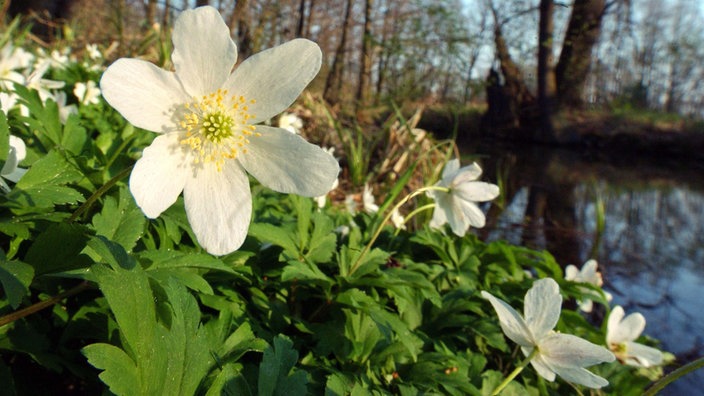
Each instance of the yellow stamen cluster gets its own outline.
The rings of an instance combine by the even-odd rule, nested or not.
[[[258,135],[255,125],[248,125],[248,121],[255,116],[248,113],[248,104],[255,104],[254,100],[247,101],[243,96],[228,96],[228,90],[218,89],[217,91],[199,98],[194,98],[193,102],[184,104],[185,110],[179,125],[185,131],[179,143],[189,146],[194,156],[194,164],[214,163],[219,172],[226,160],[236,158],[238,153],[247,153],[245,145],[249,143],[249,137]]]

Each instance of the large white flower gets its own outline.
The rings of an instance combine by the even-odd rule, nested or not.
[[[339,172],[337,161],[328,153],[283,129],[256,124],[275,116],[290,105],[318,72],[323,58],[319,47],[311,41],[298,39],[254,55],[232,70],[237,58],[236,47],[223,20],[215,8],[206,6],[183,12],[175,22],[172,39],[175,48],[171,57],[176,71],[170,72],[138,59],[120,59],[108,68],[101,79],[102,96],[134,125],[160,134],[137,161],[130,177],[130,189],[138,205],[148,217],[155,218],[175,202],[182,190],[189,221],[200,244],[210,253],[220,255],[236,250],[244,241],[251,216],[252,201],[246,171],[272,190],[312,197],[327,194]]]
[[[6,193],[10,191],[10,188],[2,178],[9,180],[15,183],[26,173],[26,169],[20,168],[17,166],[26,157],[26,146],[22,139],[12,135],[9,135],[9,151],[5,163],[0,171],[0,189]]]
[[[499,318],[501,328],[507,337],[521,346],[523,353],[528,357],[536,347],[537,353],[530,362],[541,377],[554,382],[556,374],[568,381],[594,388],[600,388],[609,384],[607,380],[585,369],[586,367],[603,362],[615,361],[614,355],[606,349],[574,335],[557,333],[552,330],[557,323],[560,315],[562,299],[558,284],[550,277],[535,282],[525,296],[524,305],[524,317],[515,311],[511,306],[483,290],[480,294],[491,303]]]
[[[440,228],[444,223],[449,223],[454,233],[459,236],[463,236],[470,227],[482,228],[485,224],[485,215],[475,203],[492,200],[499,195],[499,187],[493,184],[476,181],[483,171],[476,163],[462,168],[459,167],[460,163],[458,159],[452,159],[445,165],[441,180],[435,185],[441,187],[448,188],[449,192],[434,190],[429,191],[428,195],[437,201],[430,224],[431,228]]]
[[[597,271],[598,264],[596,260],[591,259],[583,264],[581,270],[572,264],[565,266],[565,280],[576,282],[587,283],[600,287],[603,285],[603,281],[601,273]],[[585,312],[591,312],[593,308],[593,301],[586,297],[578,302],[579,308]],[[583,287],[579,289],[583,294],[589,295],[594,293],[594,290]],[[611,300],[612,297],[610,293],[604,291],[607,300]]]
[[[614,353],[618,359],[628,365],[643,367],[647,367],[656,366],[662,364],[663,358],[662,352],[658,349],[634,342],[642,333],[646,325],[646,321],[642,314],[636,312],[628,315],[624,318],[625,312],[621,306],[615,306],[611,311],[607,324],[607,333],[606,340],[609,347]]]

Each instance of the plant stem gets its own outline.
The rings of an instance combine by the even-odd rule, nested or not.
[[[384,226],[390,219],[394,211],[397,210],[411,199],[425,192],[434,190],[437,191],[449,192],[449,188],[438,186],[425,186],[410,193],[397,203],[387,214],[377,228],[372,237],[350,269],[348,276],[353,274],[361,264],[362,259],[369,251],[381,232]]]
[[[57,303],[66,298],[79,293],[88,288],[90,285],[88,281],[84,281],[72,288],[46,300],[34,304],[30,306],[1,317],[0,318],[0,327],[49,307]]]
[[[417,208],[408,214],[403,223],[404,225],[413,217],[419,213],[426,210],[434,208],[436,206],[435,203],[431,203],[425,205],[418,208]],[[394,233],[395,236],[399,234],[400,228],[397,228],[395,232]]]
[[[130,173],[133,167],[134,166],[130,166],[119,173],[107,182],[97,190],[66,220],[69,223],[71,223],[77,219],[81,215],[89,209],[92,204],[96,201],[119,181]]]
[[[660,391],[672,382],[687,374],[700,368],[704,367],[704,357],[700,357],[700,358],[689,363],[671,372],[653,384],[648,390],[643,393],[643,396],[654,396]]]
[[[531,353],[514,369],[496,389],[492,392],[492,396],[496,396],[523,370],[538,353],[538,348],[534,347]]]

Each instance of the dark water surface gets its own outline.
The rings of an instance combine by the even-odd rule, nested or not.
[[[621,153],[606,155],[595,150],[554,148],[547,146],[524,145],[519,147],[483,142],[474,147],[463,147],[463,166],[474,158],[481,163],[485,173],[484,180],[499,183],[503,191],[499,204],[490,206],[486,226],[479,233],[488,240],[505,239],[512,243],[548,249],[562,265],[575,264],[580,267],[590,256],[597,259],[605,281],[604,288],[613,295],[612,305],[622,305],[627,313],[641,312],[647,320],[645,333],[662,341],[661,348],[676,355],[679,362],[688,362],[704,354],[704,165],[674,158],[643,157]],[[687,395],[704,394],[704,369],[684,377],[665,389],[662,395]],[[598,207],[603,207],[605,221],[602,228],[597,225]]]

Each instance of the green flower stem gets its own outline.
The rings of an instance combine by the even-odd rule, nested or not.
[[[30,306],[1,317],[0,318],[0,327],[1,327],[17,320],[30,315],[58,303],[66,298],[79,293],[88,288],[90,285],[88,281],[84,281],[72,288],[46,300],[34,304]]]
[[[410,219],[419,213],[426,210],[434,208],[436,206],[435,203],[431,203],[420,207],[414,210],[408,214],[404,220],[403,224],[405,225]],[[395,232],[394,233],[395,236],[399,234],[400,228],[397,228]]]
[[[700,358],[689,363],[673,371],[656,382],[646,391],[643,394],[643,396],[654,396],[660,391],[672,382],[687,374],[700,368],[704,367],[704,357],[700,357]]]
[[[411,199],[427,191],[438,191],[449,192],[449,188],[438,186],[426,186],[412,192],[399,201],[387,214],[379,225],[372,237],[350,269],[348,275],[352,275],[358,268],[361,264],[362,259],[368,252],[380,234],[384,226],[390,219],[394,211],[397,210]]]
[[[538,348],[534,347],[531,353],[513,370],[497,388],[496,387],[492,393],[492,396],[496,396],[523,370],[538,353]]]
[[[66,221],[71,224],[74,221],[85,212],[89,209],[92,204],[96,201],[119,181],[128,175],[134,166],[130,166],[119,173],[107,182],[92,194]]]

